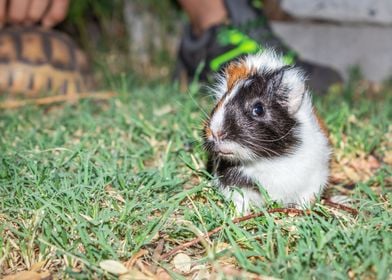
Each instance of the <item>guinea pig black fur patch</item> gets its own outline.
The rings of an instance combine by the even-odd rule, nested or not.
[[[257,156],[266,158],[279,156],[290,153],[300,142],[299,138],[296,134],[297,128],[300,125],[289,113],[283,102],[288,97],[285,93],[285,89],[279,86],[273,77],[267,77],[256,74],[249,78],[243,87],[242,86],[231,100],[225,106],[223,129],[226,135],[226,139],[233,141],[253,151]],[[261,117],[256,117],[252,116],[251,111],[252,106],[259,101],[264,108],[265,114]],[[280,75],[280,73],[274,75]]]

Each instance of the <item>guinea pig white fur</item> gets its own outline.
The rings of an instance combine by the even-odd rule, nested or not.
[[[331,151],[327,137],[322,130],[313,110],[310,95],[305,85],[305,78],[300,69],[286,65],[274,51],[264,51],[229,64],[219,79],[214,91],[217,102],[204,128],[204,145],[209,154],[209,168],[215,177],[216,184],[225,196],[233,201],[238,211],[243,213],[249,211],[251,205],[262,206],[265,201],[259,190],[265,190],[271,199],[289,205],[307,206],[321,193],[327,184],[329,173],[329,163]]]

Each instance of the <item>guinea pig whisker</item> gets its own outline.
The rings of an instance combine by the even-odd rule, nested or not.
[[[209,118],[209,115],[207,113],[200,105],[195,99],[190,92],[189,90],[188,93],[188,94],[192,101],[201,111],[204,115],[205,117]]]
[[[253,145],[253,147],[257,149],[261,149],[265,152],[266,152],[268,156],[273,156],[271,155],[279,156],[280,154],[273,150],[269,148],[263,146],[259,146]],[[251,144],[250,141],[249,144]]]
[[[288,132],[287,133],[280,137],[279,138],[270,140],[266,139],[257,139],[258,141],[270,143],[272,142],[276,142],[282,140],[287,137],[296,126],[297,122],[288,130]]]
[[[279,156],[279,155],[280,154],[275,151],[270,149],[263,146],[256,146],[255,144],[248,140],[245,139],[243,140],[253,148],[258,149],[260,149],[267,153],[268,156],[270,156],[274,155]]]
[[[260,148],[265,152],[266,152],[268,156],[270,156],[274,155],[279,156],[279,152],[278,154],[277,152],[265,147],[261,146],[258,148]]]
[[[204,142],[203,144],[203,148],[207,151],[212,152],[213,150],[213,144],[210,142]]]

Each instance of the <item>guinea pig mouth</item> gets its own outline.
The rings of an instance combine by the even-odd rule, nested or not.
[[[232,156],[235,154],[229,150],[225,149],[218,148],[214,151],[220,156]]]
[[[226,152],[220,151],[216,152],[219,154],[217,155],[226,156],[232,156],[235,155],[231,152],[228,152],[224,151]]]

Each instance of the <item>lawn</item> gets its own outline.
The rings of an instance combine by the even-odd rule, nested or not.
[[[380,89],[375,89],[358,80],[347,83],[343,88],[335,88],[326,97],[315,96],[315,104],[330,130],[334,151],[332,182],[328,194],[350,197],[350,207],[358,211],[358,215],[326,205],[320,200],[307,215],[290,215],[264,212],[279,206],[273,203],[254,212],[263,211],[265,215],[239,223],[232,222],[236,215],[232,206],[212,186],[205,168],[206,155],[202,148],[201,132],[202,122],[212,107],[212,98],[195,84],[184,94],[177,85],[168,83],[146,83],[142,85],[133,79],[124,77],[111,79],[110,88],[118,94],[108,101],[83,100],[76,104],[58,104],[42,107],[30,106],[0,112],[0,277],[25,270],[34,270],[40,273],[49,272],[56,278],[88,279],[97,278],[117,279],[101,262],[105,260],[116,260],[131,270],[119,279],[162,279],[169,276],[178,279],[206,279],[213,278],[260,279],[256,275],[287,279],[390,279],[392,275],[392,180],[391,155],[392,123],[392,86],[387,84]],[[221,225],[222,230],[194,245],[183,249],[179,256],[159,257],[174,248]]]

